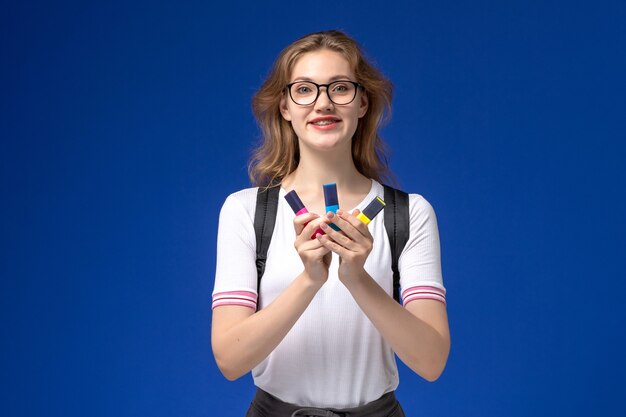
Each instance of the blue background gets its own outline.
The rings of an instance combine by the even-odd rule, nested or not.
[[[457,1],[377,2],[339,0],[333,3],[253,2],[247,3],[175,2],[13,2],[0,13],[1,46],[0,173],[2,195],[1,214],[1,416],[242,416],[254,391],[250,375],[229,383],[217,370],[210,348],[210,324],[217,220],[221,204],[229,193],[249,186],[245,162],[259,135],[249,104],[279,51],[293,40],[312,31],[339,27],[355,37],[395,86],[394,117],[382,132],[393,150],[391,164],[403,189],[424,195],[437,211],[442,243],[442,259],[453,345],[447,368],[437,383],[427,383],[402,366],[398,395],[408,416],[551,416],[626,415],[624,240],[626,73],[626,4],[622,1]]]

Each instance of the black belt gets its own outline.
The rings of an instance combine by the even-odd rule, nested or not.
[[[359,407],[349,408],[343,409],[304,407],[293,404],[287,403],[258,388],[257,389],[255,396],[246,415],[246,417],[327,417],[406,417],[401,407],[397,400],[393,391],[385,394],[379,399]]]

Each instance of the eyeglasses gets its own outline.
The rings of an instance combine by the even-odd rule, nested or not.
[[[352,102],[355,98],[357,93],[357,89],[363,86],[356,82],[348,80],[339,80],[326,84],[318,84],[311,81],[298,81],[288,84],[286,87],[293,102],[299,105],[305,106],[313,104],[318,98],[320,94],[320,88],[325,86],[328,97],[332,103],[339,105],[346,105]]]

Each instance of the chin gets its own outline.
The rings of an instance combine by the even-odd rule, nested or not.
[[[340,148],[344,146],[348,143],[345,139],[331,138],[315,138],[315,139],[305,142],[305,146],[309,147],[309,148],[321,151],[335,151]]]

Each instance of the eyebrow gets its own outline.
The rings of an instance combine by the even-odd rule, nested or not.
[[[338,76],[334,76],[329,79],[329,83],[337,80],[351,80],[351,77],[350,77],[346,75],[336,75]],[[315,82],[314,80],[308,77],[298,77],[293,81],[308,81]]]

